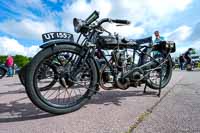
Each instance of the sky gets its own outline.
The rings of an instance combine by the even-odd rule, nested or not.
[[[42,33],[60,31],[72,33],[77,36],[73,29],[72,21],[74,17],[85,19],[95,10],[100,11],[100,18],[104,18],[107,17],[115,19],[126,19],[132,21],[130,26],[117,27],[113,24],[105,24],[105,28],[112,32],[116,32],[125,37],[133,39],[137,39],[152,36],[155,30],[159,30],[161,35],[162,36],[169,40],[175,41],[177,46],[177,51],[174,55],[178,55],[182,53],[190,47],[195,48],[200,52],[200,15],[199,11],[200,7],[200,0],[0,0],[0,55],[4,55],[11,54],[11,55],[20,54],[31,57],[35,55],[40,50],[39,47],[42,43],[42,39],[41,37]]]

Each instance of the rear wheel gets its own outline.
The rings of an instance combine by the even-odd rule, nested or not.
[[[37,106],[43,110],[55,114],[59,114],[68,113],[76,110],[83,106],[88,100],[96,91],[97,77],[97,70],[93,59],[89,57],[84,65],[82,62],[81,49],[73,45],[65,45],[58,45],[55,47],[50,47],[43,50],[36,55],[30,63],[27,69],[27,72],[25,76],[26,81],[25,84],[27,93],[32,102]],[[51,87],[47,89],[40,89],[45,86],[50,84],[53,83]],[[43,71],[47,69],[49,71]]]
[[[20,80],[21,84],[25,86],[25,76],[26,70],[28,66],[28,64],[26,65],[22,68],[21,69],[18,75],[18,76]],[[39,73],[41,74],[37,77],[43,77],[41,76],[45,77],[43,76],[49,76],[44,74],[48,74],[49,68],[50,66],[44,64],[43,66],[45,67],[41,67],[41,68]],[[51,81],[53,82],[49,82],[49,84],[47,84],[44,86],[39,89],[41,90],[46,90],[50,88],[55,84],[57,79],[55,78]]]
[[[25,77],[26,69],[28,64],[26,65],[20,69],[18,76],[22,85],[25,85]]]
[[[6,70],[0,67],[0,79],[3,78],[6,74]]]
[[[158,90],[156,89],[159,89],[160,85],[159,87],[160,83],[160,76],[162,77],[161,79],[162,80],[161,83],[161,89],[165,87],[169,82],[171,78],[172,74],[172,61],[171,56],[168,56],[165,60],[165,56],[163,55],[162,55],[158,57],[161,62],[160,62],[161,64],[164,60],[167,62],[163,63],[162,68],[163,69],[154,70],[149,73],[149,79],[147,80],[147,84],[150,88]],[[160,74],[162,73],[162,76]],[[160,72],[161,70],[162,72]]]
[[[186,67],[187,72],[188,71],[192,71],[192,65],[191,64],[187,64]]]

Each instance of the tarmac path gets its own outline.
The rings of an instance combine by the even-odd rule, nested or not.
[[[79,110],[74,112],[63,115],[59,115],[55,116],[42,111],[32,104],[28,98],[25,92],[24,88],[20,83],[17,76],[10,78],[6,77],[0,80],[0,133],[122,133],[134,131],[132,126],[135,125],[142,114],[146,112],[153,107],[159,105],[158,103],[166,99],[164,97],[176,86],[186,73],[175,71],[173,73],[172,79],[166,88],[163,89],[162,93],[160,98],[156,96],[157,92],[147,88],[147,94],[143,94],[143,88],[130,88],[124,91],[118,90],[106,91],[102,90],[99,92],[103,95],[98,94],[93,97],[89,103]]]

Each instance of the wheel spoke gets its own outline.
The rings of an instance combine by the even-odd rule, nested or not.
[[[89,89],[91,88],[91,84],[93,77],[93,71],[94,71],[90,65],[90,61],[89,63],[86,59],[86,64],[81,64],[80,60],[81,58],[80,53],[76,54],[77,53],[67,52],[59,52],[59,53],[52,55],[47,58],[42,62],[40,64],[37,69],[35,76],[35,87],[37,88],[38,94],[43,101],[54,107],[55,106],[66,107],[78,104],[81,98],[85,97],[86,94],[90,94],[87,92],[94,89]],[[82,67],[78,67],[79,71],[75,71],[77,67],[78,64]],[[77,74],[73,74],[74,70]]]

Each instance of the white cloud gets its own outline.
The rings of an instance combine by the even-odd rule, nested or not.
[[[166,17],[168,15],[177,11],[181,11],[185,10],[188,5],[193,1],[191,0],[168,0],[164,1],[160,0],[143,0],[143,1],[149,8],[148,10],[153,14],[160,17]]]
[[[57,29],[54,23],[53,22],[45,21],[42,22],[30,20],[31,19],[24,19],[20,21],[11,20],[0,23],[0,31],[2,31],[8,34],[18,38],[33,39],[41,39],[41,34],[47,32],[57,31]]]
[[[191,33],[192,35],[192,29],[193,31],[192,27],[186,25],[182,25],[180,26],[174,30],[170,32],[166,33],[164,33],[164,36],[168,39],[166,40],[171,40],[175,42],[176,44],[176,53],[173,55],[178,56],[186,51],[189,47],[195,48],[198,46],[194,46],[198,43],[196,42],[192,42],[188,41],[190,40]]]
[[[134,34],[134,37],[139,37],[144,34],[144,29],[141,27],[135,27],[135,26],[131,24],[132,25],[123,26],[119,26],[119,27],[114,24],[110,24],[106,25],[106,30],[111,31],[109,32],[113,33],[115,32],[120,34],[118,35],[121,35],[125,37],[132,37]]]
[[[152,32],[158,27],[166,26],[171,18],[176,12],[180,12],[186,10],[190,4],[191,4],[192,0],[169,0],[165,1],[157,0],[101,0],[92,0],[89,2],[85,0],[78,0],[66,3],[62,8],[63,10],[58,13],[52,12],[51,9],[46,7],[44,3],[39,0],[32,0],[28,1],[19,1],[14,5],[8,7],[17,13],[22,15],[23,18],[18,19],[19,21],[12,19],[0,22],[0,31],[16,38],[36,40],[40,40],[42,33],[54,31],[61,31],[57,24],[58,20],[61,20],[61,30],[64,31],[73,33],[73,26],[72,21],[74,17],[85,19],[95,10],[100,11],[100,18],[107,17],[117,19],[127,19],[131,21],[133,25],[122,27],[116,27],[113,25],[106,25],[109,30],[114,31],[119,33],[123,36],[127,36],[131,38],[137,38],[143,36],[148,31]],[[191,28],[183,25],[178,28],[172,32],[166,34],[171,38],[177,40],[180,42],[186,40],[191,33]],[[13,53],[17,52],[18,54],[22,51],[28,56],[29,51],[37,51],[37,49],[34,45],[31,49],[24,47],[15,40],[10,38],[6,38],[10,41],[12,40],[12,43],[19,47],[19,51],[15,50],[14,49]],[[9,51],[7,46],[5,46],[1,41],[1,52]],[[28,7],[32,9],[36,9],[41,15],[34,14],[34,12],[26,9]],[[51,0],[53,3],[59,0]],[[43,16],[43,18],[39,17]],[[54,18],[58,17],[58,19]],[[3,39],[1,36],[1,40]],[[11,48],[13,46],[9,46]],[[136,24],[141,23],[138,25]],[[16,7],[19,6],[19,8]]]
[[[127,28],[128,27],[116,27],[118,28],[112,27],[114,26],[109,27],[112,31],[116,30],[118,32],[122,33],[126,36],[138,37],[139,36],[143,34],[147,28],[155,29],[158,25],[166,24],[168,19],[174,14],[178,11],[182,11],[186,9],[190,4],[193,0],[170,0],[166,1],[156,0],[142,0],[138,1],[134,0],[100,0],[102,1],[97,0],[93,0],[89,3],[85,0],[78,0],[74,2],[71,5],[67,4],[63,6],[63,11],[61,14],[63,20],[62,25],[63,23],[63,27],[62,29],[66,30],[66,28],[69,32],[73,32],[72,20],[74,16],[75,17],[76,17],[84,19],[89,15],[91,14],[93,10],[101,11],[100,12],[100,18],[107,17],[122,19],[126,19],[130,20],[133,24]],[[143,23],[139,26],[134,26],[139,22]]]
[[[194,36],[192,35],[194,31],[195,29],[196,31],[196,29],[186,25],[183,25],[179,27],[178,28],[171,32],[166,33],[163,35],[168,37],[167,38],[168,40],[172,40],[176,42],[176,51],[175,56],[178,56],[183,53],[189,48],[193,48],[197,50],[199,53],[200,51],[200,41],[198,39],[194,40],[190,40],[192,39],[190,38]]]
[[[84,19],[86,19],[94,10],[101,11],[100,16],[103,17],[107,17],[110,12],[112,8],[111,2],[108,0],[93,0],[89,3],[85,1],[87,0],[76,0],[78,1],[74,1],[70,6],[67,2],[67,4],[63,6],[63,12],[61,13],[62,21],[62,30],[69,30],[69,32],[73,32],[73,26],[72,21],[74,17]]]
[[[192,28],[186,25],[183,25],[179,27],[173,31],[165,34],[166,35],[168,39],[173,40],[179,42],[185,41],[190,36],[192,32]]]
[[[29,47],[25,47],[16,40],[12,38],[4,37],[0,37],[0,54],[3,55],[14,55],[18,54],[30,57],[34,56],[40,49],[39,46],[34,45]]]
[[[165,1],[157,0],[142,0],[138,1],[134,0],[92,0],[89,2],[85,0],[80,0],[72,1],[72,3],[67,2],[62,8],[64,10],[59,13],[55,12],[54,13],[48,8],[47,8],[45,4],[39,0],[31,0],[29,1],[16,1],[16,6],[13,5],[9,7],[14,11],[16,11],[26,18],[21,19],[20,21],[12,20],[8,20],[0,23],[0,31],[11,35],[16,38],[35,39],[40,39],[41,34],[45,32],[55,31],[59,31],[60,29],[56,24],[59,19],[60,20],[61,18],[61,31],[73,32],[73,28],[72,21],[74,17],[76,17],[84,19],[88,16],[95,10],[100,11],[100,17],[102,18],[107,17],[123,19],[127,19],[131,21],[132,25],[128,27],[116,27],[118,28],[111,27],[110,29],[118,31],[126,36],[130,36],[137,37],[143,34],[148,27],[152,30],[159,25],[166,24],[168,19],[172,15],[178,11],[182,11],[186,9],[190,4],[193,0],[169,0]],[[43,18],[37,18],[40,16],[30,17],[28,15],[34,16],[33,12],[26,9],[28,7],[32,9],[35,9],[40,12]],[[138,23],[142,24],[138,26],[134,25]],[[51,0],[55,2],[59,0]],[[35,17],[37,19],[31,19]],[[19,5],[20,9],[17,7]]]

